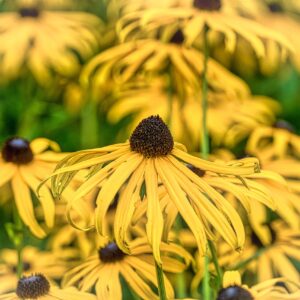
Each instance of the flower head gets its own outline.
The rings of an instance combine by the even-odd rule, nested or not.
[[[218,292],[217,300],[270,300],[293,299],[298,299],[299,295],[300,295],[299,290],[295,293],[291,294],[283,287],[276,286],[276,284],[281,282],[285,284],[288,280],[281,278],[272,279],[258,284],[251,287],[242,284],[240,275],[238,271],[228,271],[224,273],[223,284],[223,288]]]
[[[49,300],[55,299],[59,300],[74,299],[79,299],[96,300],[95,296],[87,293],[78,291],[74,288],[61,289],[51,284],[45,276],[41,273],[36,273],[29,276],[24,276],[18,281],[17,286],[15,292],[0,295],[0,300],[40,300],[38,299]]]
[[[83,263],[67,272],[63,281],[63,286],[70,286],[74,285],[78,286],[81,291],[86,291],[95,286],[97,296],[104,299],[115,300],[122,300],[122,292],[120,282],[120,276],[124,279],[137,295],[144,299],[159,299],[155,292],[151,289],[151,285],[157,286],[154,263],[152,255],[152,250],[145,238],[138,238],[132,244],[131,255],[126,254],[119,248],[115,242],[111,242],[99,248],[98,253],[87,258]],[[167,244],[163,242],[162,247],[162,253],[163,267],[165,271],[175,273],[182,272],[188,266],[192,259],[189,253],[182,248],[172,243]],[[166,290],[169,299],[174,298],[174,293],[171,284],[165,276]],[[179,262],[181,258],[184,262]]]
[[[96,16],[82,12],[49,11],[36,3],[30,5],[21,3],[19,8],[15,11],[11,12],[2,12],[0,15],[0,72],[2,80],[7,80],[14,79],[21,76],[24,70],[29,70],[41,85],[47,85],[54,82],[54,75],[68,77],[72,77],[80,71],[81,62],[89,58],[98,49],[100,42],[100,37],[98,28],[102,27],[101,21]]]
[[[163,186],[170,200],[182,216],[197,238],[197,243],[202,253],[206,252],[206,228],[207,221],[202,221],[204,217],[219,231],[224,238],[233,248],[238,249],[242,247],[244,239],[243,225],[237,213],[225,199],[215,190],[190,170],[184,163],[188,163],[203,170],[217,173],[221,176],[238,177],[260,171],[257,160],[253,158],[219,164],[214,163],[197,158],[187,154],[183,145],[174,142],[169,130],[160,117],[156,116],[151,116],[140,123],[132,134],[129,142],[109,146],[98,149],[84,150],[70,155],[60,162],[52,176],[52,182],[53,192],[57,195],[61,194],[75,174],[80,170],[90,168],[89,175],[83,184],[76,190],[75,195],[70,201],[69,208],[71,209],[75,202],[97,186],[100,190],[97,196],[95,212],[95,225],[99,234],[103,236],[107,234],[105,227],[105,218],[110,205],[113,201],[116,194],[120,191],[120,197],[117,205],[114,226],[114,233],[118,247],[125,252],[129,252],[127,231],[136,208],[140,204],[145,195],[147,199],[147,235],[157,261],[160,262],[160,248],[165,219],[160,207],[159,187]],[[73,222],[68,210],[69,220]]]
[[[40,238],[45,237],[45,231],[38,223],[34,211],[33,200],[37,195],[37,189],[39,185],[45,178],[51,174],[56,164],[65,155],[49,151],[49,148],[58,151],[59,147],[55,142],[42,138],[36,139],[30,142],[20,137],[13,137],[5,141],[2,147],[0,159],[0,179],[0,187],[8,183],[12,190],[13,198],[17,207],[19,215],[24,223],[29,227],[33,234]],[[49,188],[45,185],[40,191],[40,203],[42,207],[46,224],[49,228],[53,227],[55,210],[54,201]]]

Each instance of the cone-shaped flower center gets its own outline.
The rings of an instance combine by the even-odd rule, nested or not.
[[[184,41],[184,36],[182,31],[181,30],[177,30],[170,40],[170,43],[179,44],[177,45],[182,45]]]
[[[226,288],[224,288],[220,290],[218,295],[217,300],[254,300],[254,298],[250,293],[250,292],[243,288],[237,285],[233,285]]]
[[[47,295],[50,289],[50,285],[48,281],[43,274],[37,274],[26,277],[27,276],[25,276],[21,278],[18,282],[16,292],[17,296],[22,299],[37,299],[43,296]]]
[[[284,129],[292,133],[295,133],[295,129],[294,128],[289,122],[283,120],[279,120],[272,126],[275,128]]]
[[[111,242],[103,248],[99,249],[99,257],[101,261],[106,263],[119,261],[123,259],[126,254],[122,252],[114,242]]]
[[[132,134],[130,138],[130,142],[131,150],[141,153],[144,157],[148,158],[153,157],[164,156],[170,154],[173,148],[174,144],[173,138],[167,126],[159,116],[151,116],[141,121],[135,129]]]
[[[26,164],[30,163],[33,159],[33,153],[30,147],[30,143],[26,140],[22,138],[16,137],[8,139],[5,143],[2,149],[2,158],[7,162],[11,162],[17,164]]]
[[[195,8],[212,11],[216,11],[220,10],[221,6],[221,0],[195,0],[193,1],[193,5]]]
[[[19,15],[23,18],[38,18],[40,15],[40,10],[38,8],[34,7],[24,7],[19,10]]]

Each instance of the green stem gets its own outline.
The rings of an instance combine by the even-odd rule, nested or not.
[[[209,257],[206,255],[204,258],[205,261],[204,266],[204,275],[202,287],[203,296],[203,300],[211,300],[211,296],[210,281],[209,264]]]
[[[207,97],[208,93],[207,72],[209,52],[208,47],[208,27],[205,23],[203,35],[203,51],[204,59],[203,63],[204,65],[203,69],[202,84],[202,100],[201,104],[202,112],[202,132],[201,147],[200,147],[203,158],[207,158],[210,152],[209,145],[209,137],[207,127],[207,115],[208,101]],[[203,290],[203,300],[211,300],[210,274],[209,271],[209,263],[210,261],[208,256],[206,254],[205,258],[204,271],[204,275],[202,288]]]
[[[220,267],[218,262],[217,253],[215,247],[215,246],[212,241],[209,240],[208,243],[212,258],[213,263],[216,271],[217,273],[217,285],[218,291],[221,288],[222,284],[223,273],[221,268]]]
[[[209,147],[209,136],[207,128],[207,115],[208,101],[207,97],[208,93],[207,72],[208,64],[209,51],[208,46],[208,26],[206,25],[204,26],[203,41],[203,48],[204,62],[202,82],[202,131],[201,150],[203,158],[207,158],[210,150]]]
[[[96,104],[94,100],[88,99],[88,101],[84,107],[82,108],[81,117],[81,144],[82,148],[89,148],[96,147],[98,143],[98,119],[97,102]]]
[[[158,289],[160,300],[167,300],[166,291],[164,281],[164,276],[163,271],[161,265],[160,267],[156,261],[155,262],[156,272],[158,285]]]

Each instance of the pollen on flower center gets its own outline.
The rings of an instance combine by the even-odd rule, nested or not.
[[[130,142],[131,150],[141,153],[144,157],[148,158],[152,157],[165,156],[171,153],[174,146],[173,138],[167,126],[159,116],[151,116],[141,121],[135,129],[132,134],[130,138]]]
[[[184,36],[182,31],[181,30],[177,30],[170,40],[170,44],[171,43],[179,45],[182,45],[184,41]]]
[[[50,289],[50,285],[48,281],[44,275],[42,274],[36,274],[27,277],[25,276],[21,278],[18,282],[16,292],[17,296],[22,299],[37,299],[43,296],[47,295]]]
[[[114,262],[122,260],[126,254],[122,252],[114,242],[111,242],[103,248],[99,249],[98,254],[99,252],[99,259],[103,262],[107,263],[108,262]]]
[[[34,7],[24,7],[19,10],[19,15],[23,18],[38,18],[40,15],[40,10],[38,8]]]
[[[11,162],[17,164],[26,164],[30,163],[33,159],[33,153],[30,147],[30,143],[26,140],[22,138],[16,137],[8,139],[5,143],[2,149],[2,158],[7,162]]]
[[[226,288],[221,289],[218,294],[217,300],[254,300],[254,298],[250,293],[250,292],[243,288],[237,285],[233,285]]]
[[[221,6],[221,0],[194,0],[193,2],[193,6],[196,8],[205,10],[214,11],[220,10]]]

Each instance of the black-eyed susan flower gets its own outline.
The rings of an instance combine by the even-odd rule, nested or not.
[[[272,300],[295,299],[293,300],[299,299],[300,295],[300,291],[290,294],[284,287],[277,285],[280,283],[285,283],[289,281],[284,278],[279,278],[271,279],[267,281],[261,282],[251,287],[243,284],[242,283],[240,275],[238,271],[229,271],[224,274],[223,283],[223,288],[218,292],[217,300]],[[295,283],[296,286],[299,283]]]
[[[73,287],[61,289],[49,283],[47,279],[44,275],[40,273],[36,273],[29,276],[23,276],[18,282],[14,292],[0,295],[0,300],[64,300],[80,300],[84,299],[89,300],[96,300],[95,295],[79,291]]]
[[[59,151],[59,147],[56,143],[44,138],[39,138],[30,142],[25,139],[18,137],[14,137],[5,141],[2,147],[0,161],[0,187],[8,183],[11,188],[13,198],[19,214],[22,220],[29,228],[34,235],[40,238],[45,237],[45,231],[38,223],[35,215],[33,201],[34,197],[37,196],[37,189],[41,182],[50,175],[53,171],[57,162],[63,158],[65,154],[48,151],[49,148],[54,150]],[[50,228],[54,226],[55,204],[49,186],[45,185],[40,190],[40,194],[39,201],[42,208],[46,225]]]
[[[218,145],[224,145],[232,147],[245,138],[255,129],[263,125],[268,125],[275,122],[275,115],[279,109],[278,103],[274,100],[264,96],[253,96],[243,93],[243,97],[241,93],[239,99],[236,98],[237,94],[233,91],[224,91],[218,88],[208,92],[207,125],[213,144]],[[113,124],[115,124],[124,118],[130,115],[132,121],[126,129],[127,133],[132,131],[139,121],[149,115],[157,113],[167,120],[170,113],[170,100],[167,91],[167,85],[162,77],[160,80],[152,81],[150,86],[146,86],[140,89],[128,89],[120,92],[115,95],[116,101],[110,105],[107,116],[109,121]],[[202,133],[199,127],[202,117],[202,110],[199,101],[202,95],[190,89],[183,100],[177,95],[172,95],[171,111],[172,131],[176,140],[185,144],[190,149],[198,150],[199,145]],[[189,118],[192,114],[195,118]]]
[[[254,231],[250,231],[246,240],[244,251],[238,254],[229,249],[229,247],[224,243],[219,252],[220,259],[219,263],[226,268],[234,268],[242,262],[248,261],[249,262],[241,265],[241,272],[250,272],[250,274],[256,274],[259,282],[262,281],[269,280],[277,276],[281,276],[293,282],[300,283],[300,276],[294,262],[300,262],[299,245],[299,230],[294,230],[288,227],[285,223],[280,220],[276,220],[270,224],[265,226],[271,236],[271,240],[266,245],[264,242]],[[287,283],[287,287],[293,291],[296,287]]]
[[[111,48],[94,57],[83,70],[81,80],[84,85],[90,85],[92,89],[96,91],[100,88],[107,89],[110,82],[121,84],[137,77],[142,74],[149,77],[155,75],[168,74],[169,78],[169,85],[173,90],[173,94],[185,92],[189,88],[200,89],[201,85],[201,77],[204,66],[203,62],[204,58],[202,53],[192,48],[188,48],[184,46],[184,36],[182,32],[178,31],[165,38],[166,41],[148,38],[124,43]],[[243,81],[229,72],[214,60],[209,58],[208,63],[207,79],[209,86],[216,91],[223,91],[230,94],[234,97],[238,97],[249,94],[249,88]],[[195,60],[200,63],[194,64]]]
[[[85,60],[94,54],[99,46],[101,22],[96,16],[82,12],[50,11],[44,9],[35,2],[33,4],[27,5],[21,3],[18,11],[10,12],[2,12],[0,15],[0,70],[1,78],[7,80],[18,77],[23,72],[24,68],[30,71],[38,82],[43,85],[46,85],[53,80],[54,75],[60,75],[66,77],[71,77],[78,74],[82,60]]]
[[[291,159],[285,159],[282,163],[286,161],[290,165],[284,165],[285,172],[280,171],[280,166],[282,167],[280,160],[260,160],[261,168],[261,172],[256,176],[255,174],[243,177],[247,186],[247,179],[252,179],[248,187],[252,186],[250,196],[250,191],[245,186],[241,186],[241,189],[245,188],[245,191],[241,194],[247,197],[238,198],[234,188],[224,189],[225,185],[221,184],[222,178],[211,176],[208,181],[212,180],[211,184],[216,188],[218,187],[226,193],[226,198],[230,201],[234,201],[234,198],[239,200],[246,211],[252,228],[260,238],[265,245],[271,242],[271,236],[269,230],[264,226],[269,212],[268,208],[275,210],[275,213],[287,223],[292,229],[296,230],[300,228],[299,211],[299,197],[298,192],[299,184],[296,178],[300,176],[298,167],[299,163],[295,160]],[[219,159],[225,159],[226,162],[235,158],[228,150],[224,150],[217,155]],[[291,173],[295,177],[292,179],[285,175]],[[295,167],[292,167],[293,162]],[[296,187],[293,190],[292,186]]]
[[[131,245],[131,255],[128,255],[119,248],[116,243],[112,242],[98,249],[98,253],[88,258],[83,263],[67,272],[63,281],[63,286],[69,286],[76,285],[81,291],[88,291],[94,286],[98,299],[117,300],[122,300],[122,292],[119,275],[123,277],[131,289],[139,296],[143,299],[159,299],[158,295],[151,289],[151,285],[157,286],[157,280],[155,274],[154,260],[152,254],[152,250],[145,237],[135,240]],[[191,255],[182,248],[175,244],[169,243],[170,244],[163,243],[161,249],[162,253],[163,267],[165,271],[176,273],[182,272],[190,263],[192,259]],[[166,291],[169,299],[175,298],[172,286],[165,276]],[[178,258],[184,259],[182,263]]]
[[[105,219],[108,209],[116,194],[121,190],[120,197],[117,205],[114,226],[115,239],[117,244],[124,252],[129,251],[128,246],[127,230],[129,226],[136,207],[145,193],[148,202],[147,213],[147,235],[157,261],[160,262],[160,244],[164,227],[164,217],[160,208],[159,186],[163,185],[171,201],[195,235],[201,253],[206,253],[206,226],[207,222],[213,225],[233,248],[240,249],[244,241],[244,231],[242,223],[237,213],[229,203],[213,188],[190,170],[183,162],[187,163],[206,171],[210,171],[223,176],[238,177],[259,172],[259,166],[256,159],[251,158],[219,164],[200,159],[187,154],[183,145],[174,142],[171,134],[168,128],[159,116],[151,116],[140,123],[133,132],[129,141],[97,149],[80,151],[70,155],[60,162],[52,176],[52,186],[54,194],[59,196],[79,170],[90,168],[89,174],[85,181],[76,191],[75,196],[70,199],[69,209],[71,209],[76,200],[81,198],[95,187],[101,187],[97,196],[95,214],[95,225],[98,232],[101,236],[106,236]]]
[[[247,144],[247,152],[256,155],[260,158],[261,156],[263,159],[282,158],[289,156],[300,157],[300,137],[296,134],[294,132],[292,125],[285,121],[279,120],[271,127],[264,126],[256,129],[251,135]]]
[[[145,11],[139,11],[127,14],[120,21],[119,27],[120,35],[123,40],[133,38],[137,35],[140,35],[140,31],[144,31],[154,30],[158,31],[168,26],[174,27],[183,31],[185,35],[187,44],[192,45],[200,37],[206,25],[211,31],[221,33],[224,37],[225,47],[232,53],[235,49],[238,37],[241,37],[249,42],[258,57],[265,57],[265,51],[264,40],[272,40],[277,42],[281,47],[283,54],[285,54],[287,49],[293,49],[288,40],[282,35],[252,20],[241,17],[236,14],[230,14],[223,11],[222,1],[194,0],[190,6],[183,9],[181,7],[161,8],[150,8]]]
[[[43,272],[52,283],[54,280],[61,279],[64,273],[68,268],[72,266],[68,261],[68,259],[73,258],[69,250],[69,252],[66,259],[62,257],[63,251],[49,252],[51,251],[41,251],[34,247],[27,246],[23,248],[22,252],[23,274],[28,275],[39,272]],[[17,273],[17,268],[18,262],[17,251],[13,249],[2,249],[0,252],[0,294],[2,294],[13,291],[17,285],[18,280]]]

